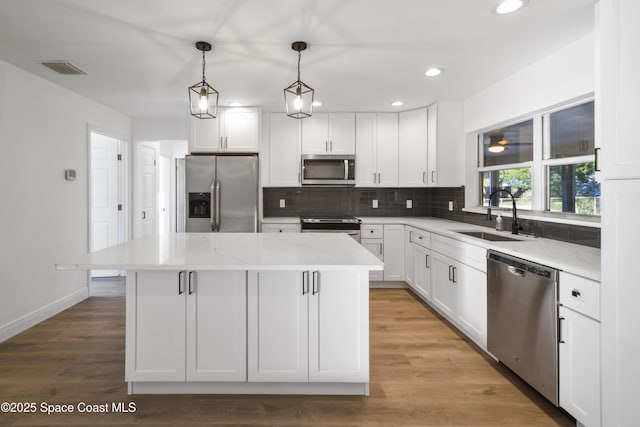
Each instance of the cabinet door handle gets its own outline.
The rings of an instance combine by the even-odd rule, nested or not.
[[[431,181],[432,183],[436,183],[436,181],[435,176],[436,172],[435,170],[431,172]]]
[[[579,290],[575,289],[574,288],[571,292],[571,294],[573,297],[577,297],[581,296],[581,294]]]
[[[332,152],[333,151],[332,144],[332,140],[329,141],[330,146],[330,150],[328,151]]]
[[[300,183],[301,175],[301,174],[299,171],[298,174],[297,182]]]
[[[425,183],[426,183],[426,171],[423,171],[422,182]]]
[[[378,184],[382,183],[381,182],[381,175],[382,174],[378,173]]]
[[[186,271],[179,271],[178,274],[178,291],[179,295],[183,294],[184,292],[184,276],[186,275]]]
[[[144,211],[142,211],[142,219],[146,219],[146,212]]]
[[[195,292],[196,280],[196,272],[194,271],[190,271],[188,275],[188,294],[190,295],[194,293]]]
[[[225,136],[225,150],[229,149],[228,148],[228,137]]]
[[[313,271],[312,275],[313,275],[312,294],[313,295],[319,293],[319,287],[320,289],[319,282],[319,271]]]
[[[599,154],[601,147],[597,147],[594,151],[595,157],[595,168],[594,166],[595,171],[601,171],[599,163]]]
[[[411,230],[409,234],[409,243],[413,243],[413,230]]]
[[[302,284],[302,295],[304,295],[308,293],[309,277],[309,271],[303,271],[302,274],[303,283]]]
[[[452,267],[452,281],[453,283],[457,283],[457,267]]]
[[[382,255],[383,255],[383,243],[379,243],[379,254]]]
[[[425,266],[427,269],[430,268],[429,263],[429,255],[427,254],[425,254]]]
[[[222,150],[224,147],[223,142],[223,138],[221,135],[219,138],[220,142],[219,140],[220,149]]]
[[[373,176],[373,181],[375,182],[373,182],[375,185],[376,181],[376,174],[374,171]]]
[[[326,140],[325,143],[325,151],[328,152],[329,152],[328,144],[328,140]]]
[[[558,335],[559,343],[565,343],[565,342],[562,337],[562,321],[566,320],[565,319],[564,317],[559,317],[558,320]]]

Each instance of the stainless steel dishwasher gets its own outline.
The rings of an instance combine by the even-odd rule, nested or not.
[[[551,268],[498,252],[489,251],[487,257],[487,350],[545,397],[557,406],[558,402],[558,323],[557,294],[558,271]]]

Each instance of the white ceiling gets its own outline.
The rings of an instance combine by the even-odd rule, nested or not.
[[[193,45],[198,40],[211,41],[214,50],[206,55],[207,81],[220,91],[220,106],[235,101],[275,111],[283,111],[283,89],[296,79],[296,54],[289,45],[296,40],[306,41],[310,46],[302,55],[302,80],[316,89],[316,97],[324,105],[315,111],[393,111],[392,101],[401,99],[405,103],[400,110],[423,106],[437,100],[461,100],[593,31],[593,0],[529,0],[528,7],[511,15],[501,16],[492,12],[498,0],[0,0],[0,59],[8,62],[131,116],[180,116],[187,111],[187,87],[200,80],[201,55]],[[68,60],[89,73],[84,76],[61,76],[41,65],[44,60]],[[443,67],[446,72],[435,78],[424,77],[424,71],[431,66]]]

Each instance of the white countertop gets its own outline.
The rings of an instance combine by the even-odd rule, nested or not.
[[[361,217],[363,224],[401,224],[408,225],[478,246],[508,254],[561,270],[593,280],[601,281],[600,249],[549,239],[529,237],[521,235],[514,236],[509,232],[498,232],[492,228],[435,218],[393,217]],[[505,233],[508,237],[518,238],[519,242],[494,242],[472,237],[457,233],[454,231],[482,231],[499,234]]]
[[[267,224],[289,224],[294,223],[299,224],[300,222],[300,218],[298,217],[268,217],[262,219],[262,223]]]
[[[327,270],[383,270],[383,263],[363,247],[346,234],[252,233],[174,233],[166,235],[141,238],[82,256],[78,259],[55,265],[58,270],[81,269],[163,270],[293,270],[297,271],[318,269]]]

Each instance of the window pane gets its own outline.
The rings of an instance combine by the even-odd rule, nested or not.
[[[575,156],[594,154],[594,101],[550,114],[550,128],[551,158],[563,158]]]
[[[514,196],[518,209],[532,209],[531,168],[517,168],[515,169],[507,169],[495,171],[487,171],[482,173],[483,193],[483,206],[488,206],[488,198],[491,193],[499,189],[503,189],[508,191]],[[492,199],[491,207],[512,207],[512,202],[510,196],[504,192],[498,192]]]
[[[533,120],[529,120],[524,122],[502,128],[492,130],[483,134],[483,150],[484,166],[490,166],[510,164],[525,162],[533,160]]]
[[[582,215],[600,215],[600,185],[595,179],[595,163],[592,162],[577,164],[552,166],[548,167],[549,193],[548,207],[551,212],[563,212],[574,213]]]

